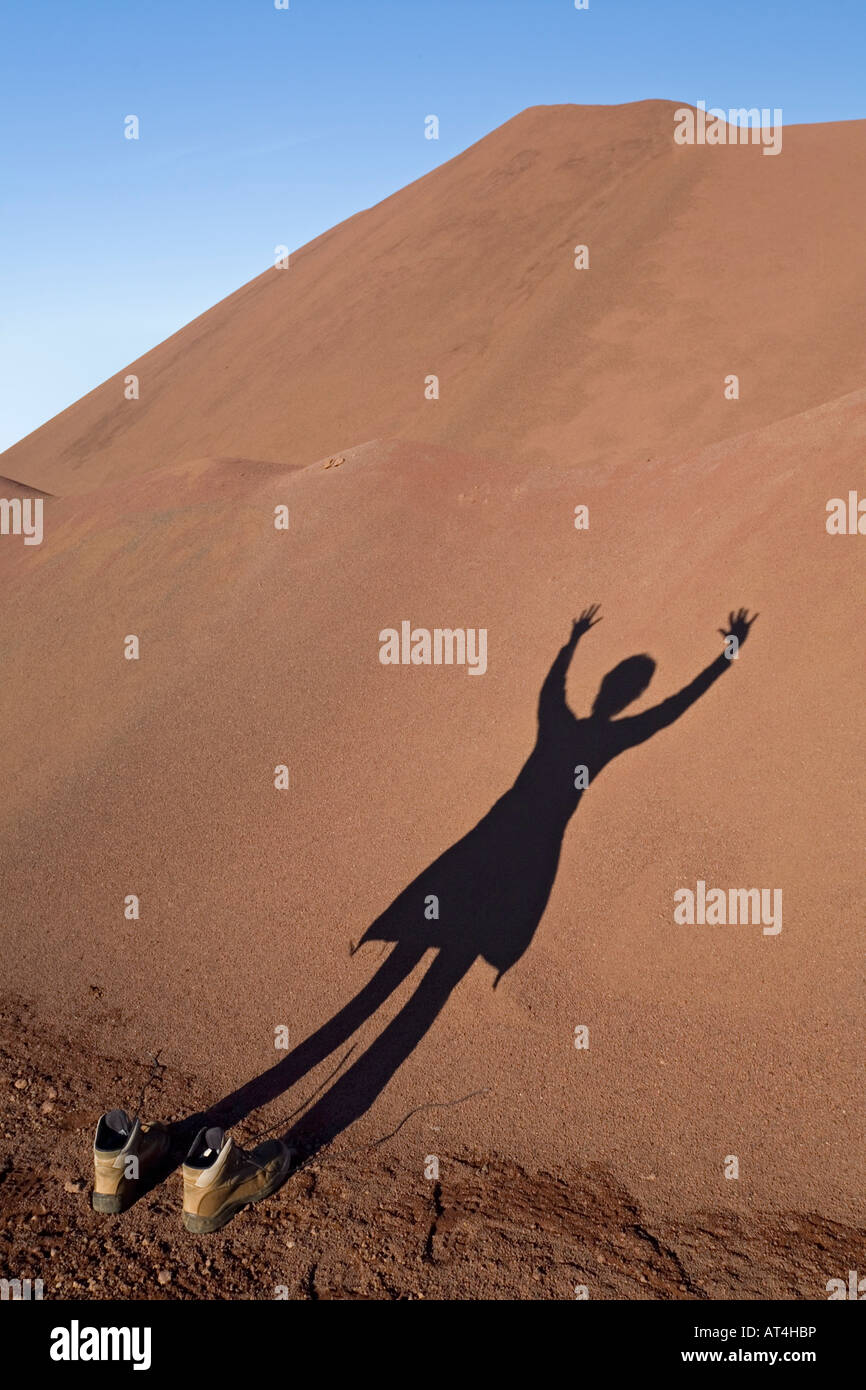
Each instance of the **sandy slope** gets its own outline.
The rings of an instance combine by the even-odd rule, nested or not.
[[[859,392],[688,455],[641,456],[632,466],[577,468],[384,440],[341,450],[339,466],[203,458],[46,505],[46,542],[35,552],[3,547],[3,595],[4,954],[8,982],[114,1055],[155,1050],[194,1076],[201,1105],[274,1063],[274,1025],[287,1023],[293,1046],[344,1004],[381,964],[376,944],[350,956],[350,946],[416,874],[476,823],[513,781],[533,745],[538,689],[575,613],[588,600],[602,600],[606,617],[577,650],[567,689],[574,709],[586,710],[604,672],[626,655],[649,650],[659,668],[641,709],[685,684],[721,650],[717,629],[732,605],[747,603],[762,615],[738,662],[678,724],[620,758],[589,791],[566,832],[557,880],[532,947],[493,993],[491,969],[476,964],[350,1138],[376,1139],[423,1102],[473,1099],[408,1122],[389,1148],[411,1167],[432,1152],[490,1148],[531,1166],[601,1163],[651,1207],[813,1207],[840,1220],[854,1216],[863,1178],[857,1132],[862,1103],[855,1021],[861,996],[862,650],[858,637],[859,538],[826,535],[824,503],[856,483],[866,435],[866,394]],[[486,626],[490,670],[480,679],[459,668],[387,668],[378,662],[378,632],[407,618],[419,626]],[[773,938],[756,927],[676,927],[672,893],[696,882],[784,889],[784,930]],[[264,1126],[288,1117],[329,1075],[346,1046],[258,1117]],[[124,894],[141,895],[141,922],[123,921]],[[123,637],[140,635],[141,660],[122,660]],[[740,1182],[722,1180],[725,1155],[740,1156]],[[576,1023],[591,1028],[589,1053],[572,1048]],[[273,506],[290,506],[290,531],[274,531]],[[273,790],[275,764],[290,766],[290,791]],[[590,505],[590,530],[573,529],[573,507]],[[404,983],[382,1012],[390,1018],[412,988]]]
[[[862,329],[866,308],[862,263],[866,178],[866,122],[785,128],[782,154],[766,157],[760,147],[677,146],[673,141],[675,102],[651,101],[616,107],[544,107],[528,109],[450,162],[293,254],[288,270],[269,269],[6,453],[3,471],[56,493],[78,491],[201,455],[230,454],[302,464],[363,439],[394,436],[563,464],[607,464],[618,455],[689,449],[778,419],[863,386],[866,357]],[[740,376],[740,402],[725,401],[722,382],[730,372]],[[124,380],[130,372],[140,377],[140,400],[124,400]],[[590,246],[590,270],[573,269],[575,245]],[[440,400],[424,400],[427,375],[440,376]]]
[[[274,1066],[276,1026],[297,1046],[385,968],[385,947],[353,945],[417,875],[474,827],[513,783],[534,744],[539,688],[580,607],[600,600],[605,620],[582,640],[567,681],[571,707],[585,714],[604,674],[625,656],[649,651],[659,667],[636,712],[683,687],[722,650],[717,629],[740,603],[762,613],[739,659],[679,722],[617,759],[590,788],[565,832],[554,888],[529,949],[493,992],[493,969],[478,961],[430,1003],[432,952],[400,978],[378,1015],[312,1065],[271,1073],[245,1131],[281,1126],[316,1092],[327,1097],[292,1132],[299,1144],[337,1132],[338,1163],[428,1102],[457,1103],[413,1115],[386,1146],[389,1163],[420,1184],[426,1155],[479,1155],[568,1175],[595,1172],[604,1191],[629,1193],[640,1212],[723,1211],[721,1231],[764,1210],[816,1210],[825,1219],[861,1224],[863,537],[826,535],[825,503],[862,483],[865,434],[862,243],[866,123],[786,129],[783,154],[673,146],[673,102],[618,108],[533,108],[430,175],[301,249],[286,272],[270,270],[136,363],[142,399],[124,402],[122,372],[4,455],[7,497],[47,490],[43,545],[0,537],[1,914],[4,981],[50,1022],[49,1037],[84,1031],[95,1056],[144,1059],[157,1048],[201,1108]],[[377,634],[406,620],[419,627],[487,628],[489,671],[382,666]],[[675,925],[672,894],[701,878],[711,886],[783,889],[783,930]],[[491,845],[479,871],[492,886],[514,865],[514,845]],[[106,1105],[135,1101],[122,1059]],[[590,272],[571,268],[577,241],[591,245]],[[725,373],[740,374],[741,400],[723,400]],[[426,374],[440,375],[441,400],[423,400]],[[124,920],[124,896],[140,895],[141,920]],[[472,925],[474,902],[466,893],[451,909]],[[590,1027],[590,1050],[574,1050],[575,1025]],[[141,639],[140,660],[122,659],[127,635]],[[740,1181],[724,1181],[723,1161],[738,1155]],[[274,790],[276,764],[290,768],[289,791]],[[574,529],[576,505],[589,506],[589,530]],[[289,531],[274,530],[277,505],[289,507]],[[398,1016],[379,1053],[363,1051]],[[12,1163],[28,1163],[26,1126]]]

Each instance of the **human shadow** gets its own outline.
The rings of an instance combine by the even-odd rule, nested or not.
[[[656,664],[647,654],[629,657],[606,674],[588,717],[577,718],[566,704],[566,676],[579,640],[599,619],[594,605],[573,623],[571,635],[554,660],[539,693],[537,742],[512,786],[468,833],[427,866],[368,928],[358,945],[376,940],[394,944],[392,950],[374,975],[342,1009],[274,1065],[187,1123],[230,1126],[280,1096],[342,1046],[410,976],[431,947],[438,952],[409,999],[358,1059],[341,1072],[283,1136],[295,1152],[310,1153],[330,1142],[367,1111],[434,1022],[455,987],[479,958],[497,970],[493,988],[528,949],[548,902],[557,870],[565,830],[584,794],[613,759],[676,722],[733,664],[723,651],[685,688],[639,715],[615,718],[647,688]],[[742,644],[753,621],[742,608],[720,632]]]

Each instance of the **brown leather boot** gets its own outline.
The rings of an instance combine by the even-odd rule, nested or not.
[[[170,1143],[168,1132],[161,1124],[144,1125],[138,1117],[133,1123],[125,1110],[117,1109],[101,1115],[94,1139],[94,1164],[95,1174],[92,1201],[93,1209],[100,1213],[115,1214],[125,1211],[161,1176],[161,1167],[168,1154]]]
[[[196,1233],[212,1233],[225,1225],[244,1207],[272,1194],[283,1182],[291,1165],[291,1153],[280,1140],[269,1140],[248,1153],[217,1127],[200,1130],[183,1164],[184,1197],[183,1224],[190,1231]]]

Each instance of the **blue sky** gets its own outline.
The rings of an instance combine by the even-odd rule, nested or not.
[[[0,254],[3,266],[0,347],[0,450],[11,444],[272,263],[275,244],[296,247],[448,159],[528,105],[566,102],[615,103],[657,97],[729,107],[782,107],[785,124],[866,117],[866,0],[590,0],[588,11],[576,11],[573,0],[290,0],[289,10],[275,10],[274,0],[42,0],[7,4],[0,35]],[[140,140],[124,139],[124,118],[133,113],[140,120]],[[424,139],[424,117],[440,117],[440,140]]]

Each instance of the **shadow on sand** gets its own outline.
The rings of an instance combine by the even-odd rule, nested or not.
[[[598,620],[593,606],[574,623],[570,637],[555,658],[539,693],[537,742],[513,785],[474,827],[419,874],[369,927],[359,944],[376,940],[395,944],[383,964],[347,1004],[277,1063],[202,1113],[183,1122],[184,1135],[203,1124],[228,1128],[282,1095],[350,1039],[408,977],[431,947],[438,952],[412,995],[359,1058],[335,1078],[283,1136],[294,1152],[311,1153],[323,1147],[365,1114],[436,1019],[457,984],[480,957],[498,971],[493,988],[528,948],[546,907],[556,875],[564,833],[585,792],[611,760],[676,722],[732,665],[723,652],[678,693],[636,716],[615,718],[646,690],[656,666],[647,654],[627,658],[605,675],[588,718],[576,718],[565,701],[566,675],[579,640]],[[731,615],[727,632],[743,643],[753,620],[743,610]],[[438,901],[439,920],[428,920],[429,901]]]

